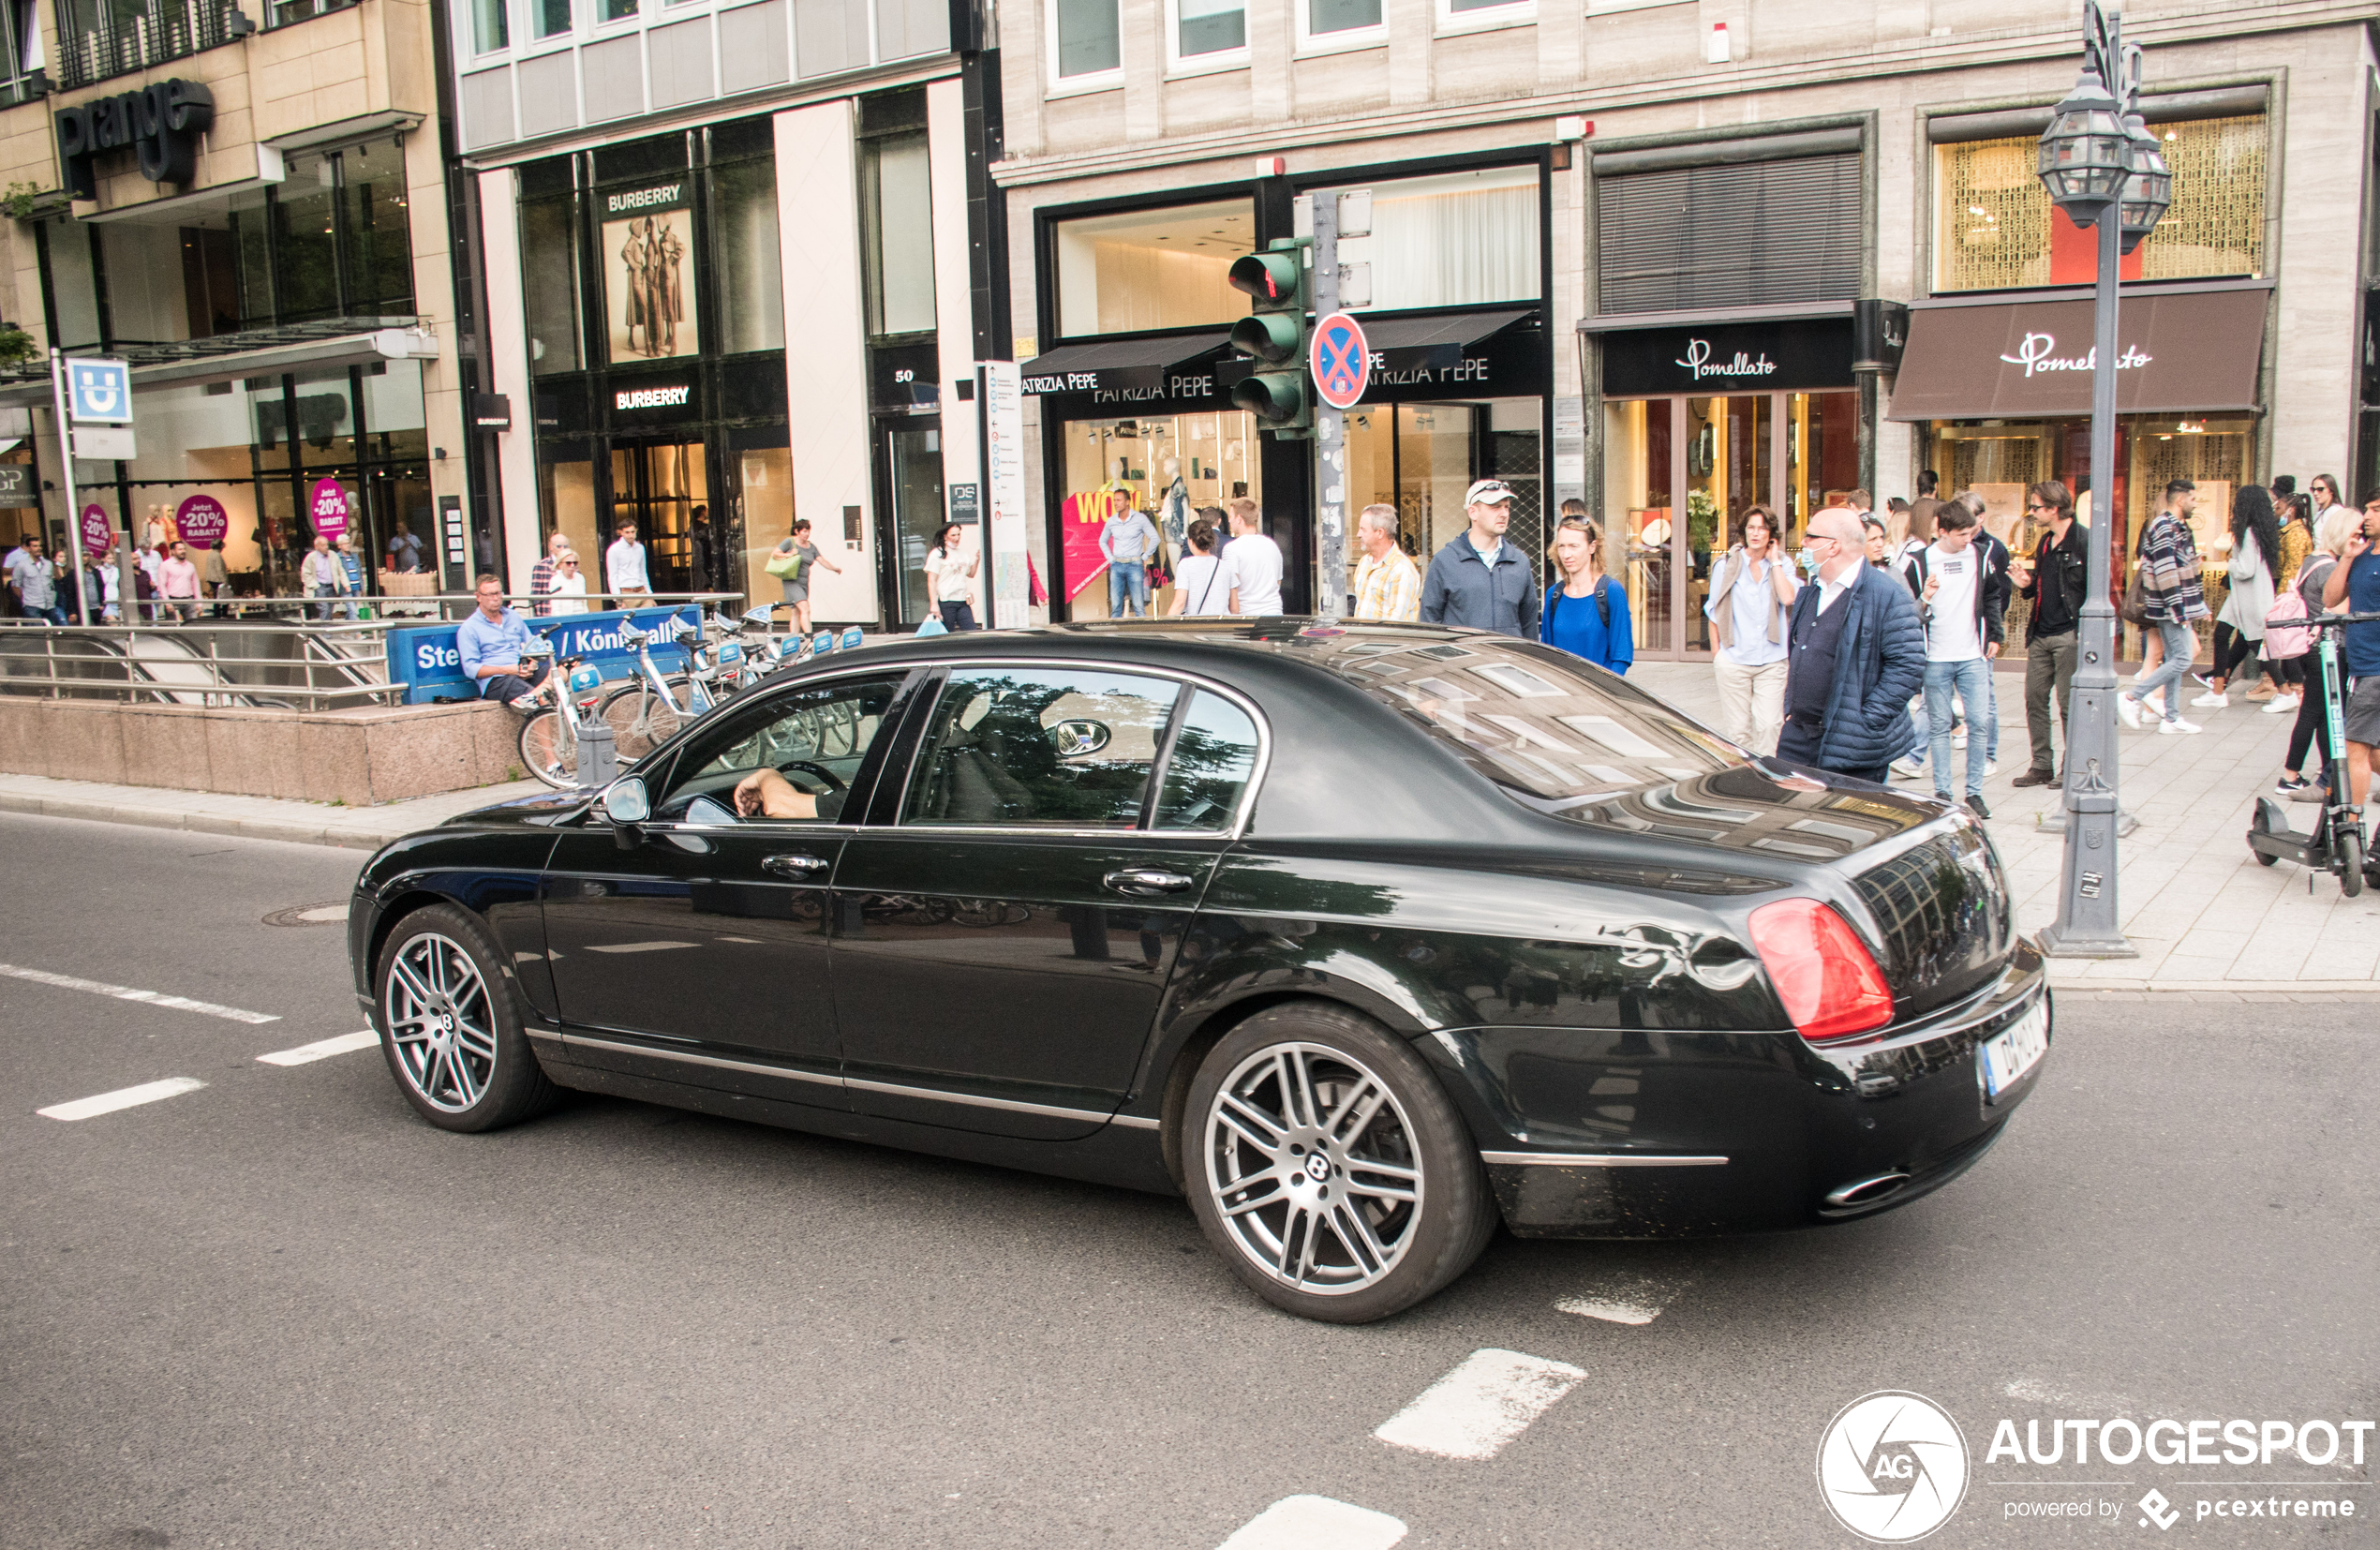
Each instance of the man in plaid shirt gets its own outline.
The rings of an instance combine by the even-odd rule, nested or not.
[[[571,546],[567,536],[558,529],[549,534],[546,551],[532,567],[529,589],[533,598],[532,612],[537,617],[551,616],[551,604],[546,600],[552,592],[557,573],[557,561],[558,555]]]
[[[1420,618],[1420,574],[1413,559],[1402,552],[1397,542],[1399,516],[1395,508],[1384,503],[1365,507],[1359,516],[1359,539],[1365,554],[1358,568],[1355,619],[1414,621]]]
[[[2162,633],[2164,656],[2155,670],[2136,675],[2132,691],[2120,694],[2116,708],[2126,726],[2137,729],[2143,725],[2143,700],[2158,688],[2164,687],[2164,712],[2157,730],[2163,735],[2195,735],[2203,729],[2179,715],[2180,690],[2195,652],[2194,620],[2209,617],[2201,579],[2201,563],[2191,529],[2176,509],[2178,498],[2194,492],[2193,482],[2177,479],[2166,487],[2164,508],[2149,523],[2140,545],[2146,619]]]

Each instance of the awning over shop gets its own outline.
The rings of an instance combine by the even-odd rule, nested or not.
[[[1166,389],[1168,376],[1193,363],[1203,363],[1228,340],[1227,330],[1191,334],[1101,340],[1061,346],[1035,357],[1019,368],[1026,395]]]
[[[2093,363],[2093,303],[2086,296],[2030,301],[1912,305],[1907,348],[1887,417],[1896,421],[2075,417],[2090,414]],[[2135,291],[2120,300],[2116,404],[2120,412],[2254,412],[2269,284],[2186,291]]]
[[[1442,364],[1459,360],[1465,351],[1530,315],[1525,308],[1405,318],[1388,318],[1363,323],[1367,341],[1375,354],[1388,357],[1387,370],[1404,365]],[[1406,352],[1429,351],[1429,362],[1418,356],[1408,362],[1401,358]]]
[[[244,333],[159,346],[129,347],[121,352],[133,363],[131,380],[135,392],[169,385],[186,385],[405,359],[435,359],[439,351],[435,335],[418,324],[305,338],[300,328]],[[0,408],[50,406],[53,396],[47,371],[39,377],[0,387]]]

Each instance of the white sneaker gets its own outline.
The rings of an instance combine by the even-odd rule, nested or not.
[[[1894,763],[1891,768],[1891,774],[1902,779],[1917,779],[1924,775],[1926,766],[1922,763],[1906,757]]]
[[[2228,708],[2228,693],[2210,691],[2192,699],[2189,704],[2195,708]]]
[[[1968,737],[1965,732],[1955,733],[1954,741],[1955,748],[1962,750],[1968,746]]]
[[[1984,772],[1986,779],[1997,776],[2000,768],[1996,761],[1986,760]]]
[[[2203,731],[2202,726],[2181,719],[2161,720],[2158,730],[2161,735],[2169,736],[2197,735]]]
[[[2140,701],[2130,693],[2120,693],[2116,708],[2120,718],[2127,728],[2138,730],[2142,724],[2142,706]]]
[[[2295,711],[2301,702],[2301,695],[2293,692],[2277,693],[2263,706],[2263,714],[2282,714]]]

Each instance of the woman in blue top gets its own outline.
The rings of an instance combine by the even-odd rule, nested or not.
[[[1584,514],[1565,514],[1557,525],[1552,556],[1561,580],[1548,588],[1540,613],[1540,640],[1623,676],[1633,661],[1632,630],[1626,589],[1603,573],[1601,534]]]

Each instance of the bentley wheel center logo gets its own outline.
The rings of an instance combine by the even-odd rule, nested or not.
[[[1875,1543],[1899,1544],[1922,1539],[1949,1520],[1962,1501],[1969,1481],[1969,1456],[1962,1434],[1950,1415],[1924,1396],[1906,1392],[1882,1391],[1856,1399],[1837,1415],[1822,1436],[1816,1467],[1821,1492],[1834,1516],[1850,1531]]]

